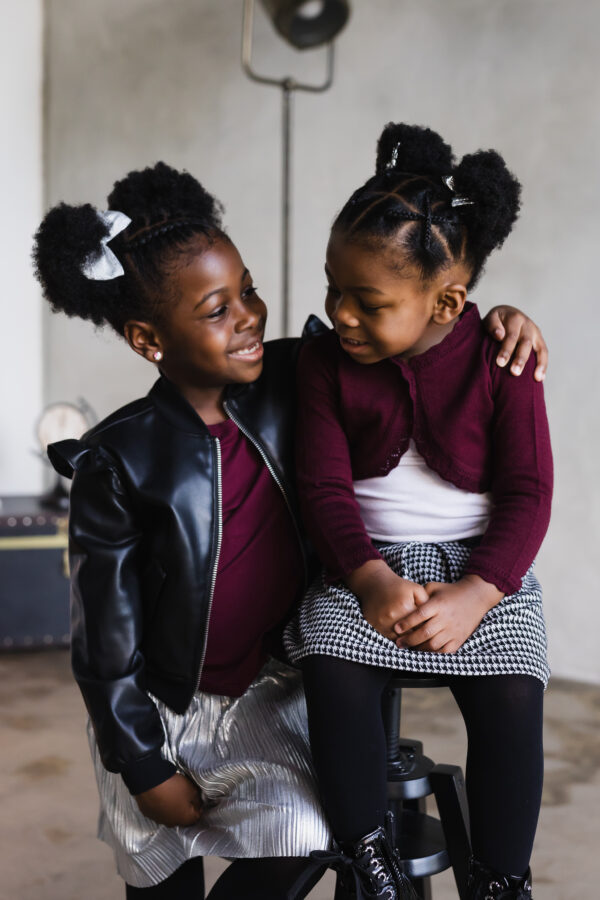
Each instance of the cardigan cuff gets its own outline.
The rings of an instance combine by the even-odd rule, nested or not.
[[[174,775],[178,770],[173,764],[164,758],[159,750],[126,766],[120,773],[126,786],[132,795],[138,795],[164,782]]]
[[[506,596],[512,595],[520,590],[522,586],[522,577],[508,577],[504,574],[488,568],[484,565],[480,565],[473,563],[469,560],[463,572],[464,575],[472,574],[477,575],[485,581],[494,585]]]

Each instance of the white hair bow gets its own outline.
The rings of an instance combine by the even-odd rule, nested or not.
[[[107,245],[110,241],[125,229],[130,224],[131,219],[123,213],[118,211],[109,210],[107,211],[97,211],[98,218],[109,228],[109,234],[101,239],[101,247],[87,258],[81,268],[83,275],[90,280],[106,281],[111,280],[124,274],[124,269],[117,257]]]

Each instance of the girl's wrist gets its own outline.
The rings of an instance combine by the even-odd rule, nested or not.
[[[478,599],[485,613],[486,613],[496,606],[505,595],[493,584],[485,581],[481,576],[474,574],[465,574],[460,580],[475,589]]]
[[[387,578],[392,573],[388,566],[381,558],[377,560],[369,560],[345,577],[344,581],[349,589],[358,597],[368,593],[379,586],[383,580]]]

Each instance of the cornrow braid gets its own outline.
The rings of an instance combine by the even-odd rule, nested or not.
[[[448,222],[448,218],[444,216],[433,215],[431,204],[427,195],[424,200],[425,212],[417,212],[401,207],[400,205],[387,208],[383,215],[386,220],[390,222],[410,221],[414,222],[418,221],[422,221],[422,240],[423,246],[426,250],[430,250],[432,236],[431,229],[433,224],[442,225]]]
[[[424,251],[429,252],[430,251],[432,238],[432,219],[431,202],[429,194],[425,193],[423,201],[424,208],[423,219],[422,240]]]
[[[178,229],[189,226],[198,226],[202,229],[207,230],[207,226],[205,221],[198,219],[186,218],[172,221],[165,221],[158,223],[144,226],[129,237],[125,237],[125,243],[128,248],[132,248],[145,245],[156,238]]]

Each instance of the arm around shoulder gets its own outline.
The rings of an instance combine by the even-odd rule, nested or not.
[[[532,351],[536,354],[536,363],[534,375],[535,380],[540,382],[544,380],[548,363],[548,349],[541,331],[535,322],[515,307],[503,305],[493,307],[483,319],[484,326],[489,335],[500,344],[496,358],[497,366],[504,367],[510,362],[510,372],[515,376],[520,376],[523,371]]]

